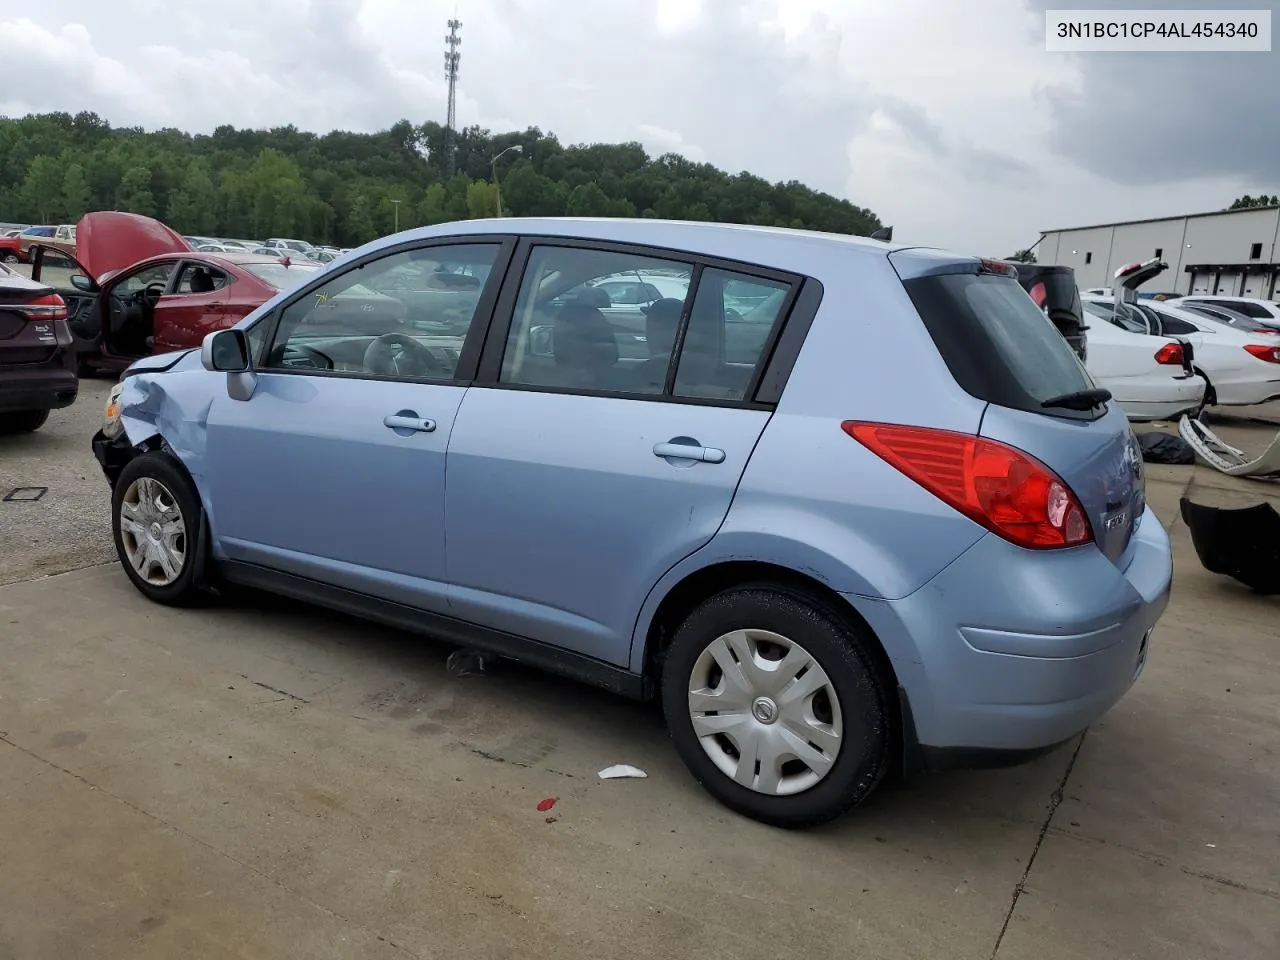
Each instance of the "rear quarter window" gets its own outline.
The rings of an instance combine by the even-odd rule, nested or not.
[[[1078,417],[1080,412],[1044,407],[1044,401],[1094,388],[1093,381],[1063,336],[1015,279],[974,274],[954,274],[906,280],[906,290],[954,378],[964,391],[977,398],[1009,408]]]

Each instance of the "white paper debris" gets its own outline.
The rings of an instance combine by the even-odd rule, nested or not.
[[[606,768],[598,772],[599,778],[604,779],[629,778],[647,778],[647,774],[638,768],[627,764],[618,764]]]

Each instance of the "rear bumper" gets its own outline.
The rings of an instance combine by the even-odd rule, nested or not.
[[[1263,403],[1280,397],[1280,367],[1259,361],[1259,366],[1266,366],[1272,369],[1265,372],[1274,377],[1269,379],[1240,375],[1223,377],[1221,381],[1214,381],[1214,389],[1218,405],[1251,405]]]
[[[77,399],[79,382],[74,372],[63,368],[47,365],[32,367],[25,369],[0,367],[0,411],[37,410],[59,409],[71,405]]]
[[[1206,381],[1199,376],[1165,378],[1127,378],[1103,384],[1111,390],[1118,404],[1130,420],[1173,419],[1185,412],[1193,411],[1199,407],[1203,401],[1207,386]]]
[[[1000,764],[1032,757],[1068,740],[1102,716],[1130,689],[1145,663],[1150,632],[1167,606],[1172,578],[1172,560],[1167,532],[1148,508],[1120,569],[1094,547],[1037,553],[1017,548],[990,534],[915,594],[895,602],[847,596],[881,638],[899,676],[908,724],[907,736],[931,765],[953,765],[957,757],[966,765]]]

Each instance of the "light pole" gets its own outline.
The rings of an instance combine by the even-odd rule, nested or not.
[[[399,206],[402,201],[398,199],[393,199],[390,201],[393,205],[394,215],[394,232],[399,233]]]
[[[502,211],[500,187],[500,183],[498,178],[496,165],[498,160],[509,152],[522,153],[523,149],[521,145],[514,145],[505,149],[491,159],[491,168],[496,191],[496,196],[497,216],[502,218]]]

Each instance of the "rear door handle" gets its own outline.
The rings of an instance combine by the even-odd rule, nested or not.
[[[655,444],[653,448],[654,455],[661,458],[691,460],[708,463],[717,464],[724,462],[726,455],[723,450],[716,448],[670,442]]]
[[[427,432],[434,432],[437,426],[434,420],[404,414],[386,415],[383,420],[384,426],[397,431]]]

